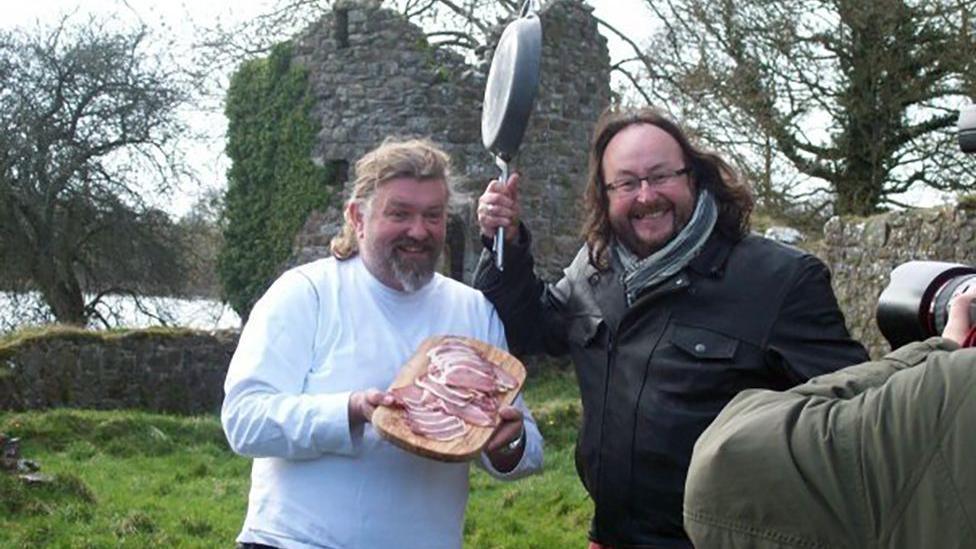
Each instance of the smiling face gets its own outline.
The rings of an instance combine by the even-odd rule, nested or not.
[[[406,177],[392,179],[380,185],[368,206],[364,207],[352,202],[349,207],[355,226],[359,250],[366,267],[376,278],[389,287],[402,291],[413,292],[427,284],[431,279],[445,242],[446,230],[448,190],[444,180],[422,180]]]
[[[608,219],[616,238],[639,258],[645,258],[664,246],[688,223],[695,206],[695,190],[689,174],[671,176],[656,186],[641,183],[637,192],[631,195],[608,190]],[[637,123],[622,129],[609,141],[603,155],[603,184],[631,177],[644,177],[657,174],[673,173],[686,167],[686,161],[678,142],[665,131],[651,124]]]

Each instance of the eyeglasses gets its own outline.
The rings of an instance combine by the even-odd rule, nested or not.
[[[643,177],[629,176],[610,182],[605,185],[606,189],[621,196],[627,196],[635,194],[640,190],[642,182],[646,181],[649,187],[654,188],[660,187],[668,183],[678,177],[690,173],[690,167],[685,167],[672,172],[668,172],[649,174]]]

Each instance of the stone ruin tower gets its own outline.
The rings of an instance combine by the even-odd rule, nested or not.
[[[337,2],[331,11],[295,38],[296,62],[307,66],[314,102],[312,113],[322,126],[313,150],[313,162],[337,170],[337,185],[349,186],[355,161],[388,136],[432,138],[452,156],[454,179],[462,196],[449,224],[444,273],[468,282],[482,248],[475,219],[476,202],[488,181],[498,175],[492,156],[482,147],[480,133],[481,106],[493,45],[477,65],[469,65],[459,54],[429,45],[422,30],[395,12],[381,7],[377,0],[349,0]],[[516,164],[523,177],[520,195],[524,219],[532,230],[537,266],[542,274],[553,279],[572,258],[581,242],[578,236],[581,219],[579,202],[586,179],[587,148],[594,122],[610,101],[608,49],[589,7],[581,0],[550,0],[539,13],[544,31],[540,89]],[[341,204],[336,204],[327,211],[313,213],[296,239],[296,263],[328,255],[328,242],[342,224]],[[504,26],[499,26],[491,42],[496,43]]]

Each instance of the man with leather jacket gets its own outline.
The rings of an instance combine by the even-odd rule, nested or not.
[[[747,233],[753,202],[750,191],[723,159],[695,147],[678,126],[653,110],[611,109],[600,117],[590,150],[589,173],[584,200],[584,245],[558,282],[549,285],[534,275],[529,232],[518,220],[518,175],[504,186],[493,180],[479,200],[478,220],[486,247],[475,275],[475,284],[494,304],[504,322],[510,347],[520,354],[571,355],[582,395],[583,416],[576,452],[577,472],[596,506],[589,536],[593,547],[692,547],[682,526],[682,502],[685,479],[694,441],[730,399],[743,389],[758,387],[784,390],[815,376],[868,359],[862,346],[850,338],[832,290],[826,265],[810,254]],[[490,240],[499,226],[506,228],[504,271],[495,269]]]

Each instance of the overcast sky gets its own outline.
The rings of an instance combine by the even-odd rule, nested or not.
[[[51,20],[59,14],[77,9],[81,12],[100,11],[133,12],[147,22],[164,20],[173,24],[189,19],[201,24],[218,17],[242,20],[269,10],[275,1],[261,0],[213,0],[187,3],[170,0],[37,0],[17,1],[5,0],[3,9],[4,13],[0,26],[6,27],[29,24],[37,20]],[[606,20],[622,31],[638,35],[643,33],[647,19],[637,16],[646,13],[645,0],[589,0],[597,16]]]
[[[37,23],[53,22],[63,13],[114,13],[126,20],[140,21],[188,47],[195,40],[194,29],[211,26],[219,20],[226,24],[246,20],[258,14],[266,12],[275,4],[274,0],[217,0],[201,1],[149,0],[0,0],[3,5],[3,16],[0,20],[0,27],[32,27]],[[196,169],[203,184],[210,188],[224,188],[227,160],[223,155],[225,119],[218,109],[213,109],[209,112],[196,110],[185,114],[194,130],[211,136],[208,141],[188,143],[186,149],[188,157]],[[643,0],[589,0],[596,16],[638,40],[648,35],[647,24],[649,17]],[[178,216],[184,214],[201,194],[199,190],[185,188],[175,197],[168,197],[160,206]],[[631,55],[615,36],[609,35],[608,41],[613,59]]]

